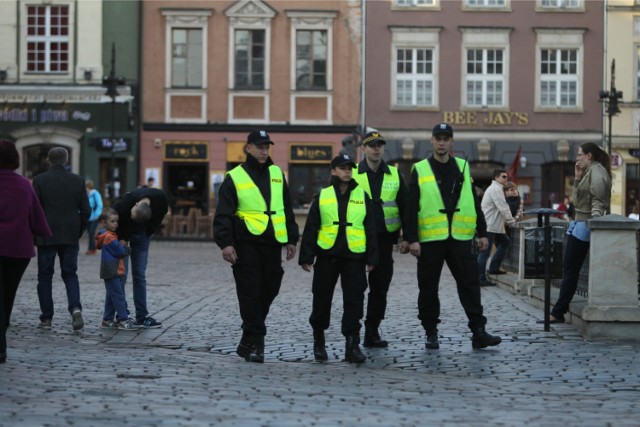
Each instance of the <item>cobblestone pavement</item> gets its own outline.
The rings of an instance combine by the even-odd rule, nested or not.
[[[311,276],[292,262],[285,262],[285,279],[269,316],[265,364],[248,364],[234,353],[240,334],[237,301],[230,267],[223,262],[219,249],[209,242],[152,242],[148,275],[148,303],[152,315],[164,323],[164,328],[137,332],[104,330],[99,327],[105,291],[98,274],[100,257],[80,255],[79,269],[86,326],[82,332],[72,332],[63,285],[58,275],[54,284],[57,314],[51,331],[37,329],[39,311],[36,290],[36,263],[33,259],[19,289],[9,334],[8,363],[0,366],[0,426],[56,426],[63,425],[176,426],[238,425],[247,426],[353,425],[376,426],[453,425],[549,426],[566,425],[597,426],[640,426],[640,342],[586,342],[572,325],[553,325],[550,333],[534,322],[542,314],[523,299],[498,288],[482,288],[488,331],[504,337],[501,346],[474,351],[450,272],[444,271],[441,283],[442,315],[440,350],[425,350],[416,308],[417,290],[414,258],[396,254],[396,272],[390,292],[387,317],[382,326],[382,336],[391,342],[388,349],[364,349],[368,362],[358,366],[342,362],[344,345],[340,332],[341,294],[338,290],[334,298],[333,324],[327,333],[330,362],[318,363],[313,360],[311,330],[307,320],[311,303]],[[130,282],[126,291],[132,306]]]

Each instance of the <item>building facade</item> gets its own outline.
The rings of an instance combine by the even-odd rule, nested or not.
[[[20,173],[30,178],[47,169],[46,154],[51,147],[61,145],[70,151],[70,170],[94,181],[101,192],[109,198],[109,186],[113,176],[115,196],[135,185],[137,166],[137,131],[135,127],[135,86],[125,85],[118,87],[118,95],[113,99],[106,95],[102,82],[103,75],[109,73],[111,46],[117,44],[123,71],[128,71],[123,75],[137,82],[138,35],[139,3],[126,1],[82,1],[64,0],[34,1],[17,0],[0,2],[0,36],[4,42],[0,47],[0,133],[15,142],[21,157]]]
[[[516,179],[527,208],[552,206],[569,193],[577,147],[584,142],[602,143],[602,107],[597,96],[603,81],[603,50],[604,2],[578,0],[390,0],[366,3],[366,22],[365,117],[366,125],[377,129],[388,139],[386,160],[399,164],[407,173],[412,163],[430,155],[430,129],[442,120],[452,125],[455,132],[455,154],[469,159],[474,180],[484,187],[491,182],[493,168],[510,168],[521,146]]]
[[[143,80],[140,181],[153,176],[157,185],[168,192],[173,213],[184,213],[194,208],[203,213],[210,212],[215,205],[215,193],[226,172],[245,160],[244,148],[247,134],[254,129],[265,129],[274,141],[271,156],[287,175],[295,207],[303,207],[310,202],[314,193],[328,183],[330,159],[351,142],[349,138],[359,122],[361,60],[360,55],[361,1],[246,1],[182,1],[144,2]]]

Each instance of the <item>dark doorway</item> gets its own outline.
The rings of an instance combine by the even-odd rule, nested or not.
[[[308,207],[312,200],[314,195],[319,192],[323,188],[329,186],[330,174],[330,168],[329,164],[296,164],[290,165],[289,178],[289,185],[292,201],[293,208],[303,208]]]
[[[98,189],[102,195],[104,203],[107,204],[111,201],[111,196],[109,189],[109,185],[111,181],[112,159],[108,158],[101,158],[99,168],[99,178]],[[117,200],[128,191],[126,184],[127,182],[127,170],[126,159],[115,159],[114,176],[114,192],[113,196],[114,200]]]
[[[625,208],[624,212],[626,216],[633,212],[634,206],[640,209],[640,164],[628,164],[626,167],[626,181]]]
[[[164,182],[166,182],[166,186],[165,190],[168,194],[170,206],[174,214],[188,215],[190,208],[197,208],[204,214],[209,214],[209,172],[208,163],[183,163],[175,164],[167,163],[165,169],[165,173]]]
[[[562,203],[565,195],[570,196],[572,186],[571,182],[574,176],[574,162],[554,162],[542,165],[541,171],[542,173],[541,178],[542,182],[541,203],[542,207],[552,208],[554,204]]]

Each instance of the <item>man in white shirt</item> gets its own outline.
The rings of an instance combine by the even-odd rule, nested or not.
[[[496,249],[489,266],[488,274],[505,274],[506,272],[499,269],[510,243],[508,236],[506,235],[505,224],[511,226],[515,225],[515,220],[512,215],[504,195],[504,185],[509,181],[507,171],[500,169],[495,169],[493,175],[494,180],[485,192],[481,203],[481,207],[484,214],[487,225],[487,235],[489,242],[488,248],[479,252],[477,260],[479,269],[480,281],[480,286],[493,286],[495,285],[487,280],[486,271],[486,264],[491,252],[492,247],[495,242]]]

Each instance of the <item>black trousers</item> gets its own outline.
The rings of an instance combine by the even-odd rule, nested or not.
[[[361,327],[360,321],[363,316],[364,295],[367,285],[365,267],[366,269],[365,259],[338,258],[332,257],[318,257],[314,267],[314,274],[312,286],[313,298],[313,307],[309,321],[314,330],[326,330],[330,324],[330,315],[333,296],[338,277],[340,277],[343,295],[343,311],[341,331],[344,336],[358,335]]]
[[[252,243],[240,242],[234,246],[238,257],[237,263],[233,265],[233,272],[236,283],[236,288],[242,322],[243,336],[262,336],[266,335],[265,321],[272,303],[279,292],[284,272],[281,258],[282,248],[278,246],[264,245]]]
[[[440,319],[440,304],[438,292],[441,273],[445,260],[456,282],[458,296],[468,318],[468,326],[472,331],[485,325],[487,320],[483,315],[483,309],[481,302],[477,260],[472,251],[472,240],[466,241],[460,241],[450,238],[443,241],[421,243],[421,255],[418,259],[418,280],[419,288],[418,307],[419,313],[418,317],[421,321],[426,332],[436,329]]]
[[[393,275],[394,260],[392,255],[393,251],[393,246],[396,242],[395,234],[387,233],[378,233],[377,236],[379,259],[379,265],[372,271],[368,275],[369,292],[368,297],[366,321],[377,327],[384,318],[387,304],[387,295]]]
[[[6,331],[10,322],[10,318],[17,290],[23,275],[31,259],[29,258],[22,258],[0,257],[0,353],[7,353]]]

